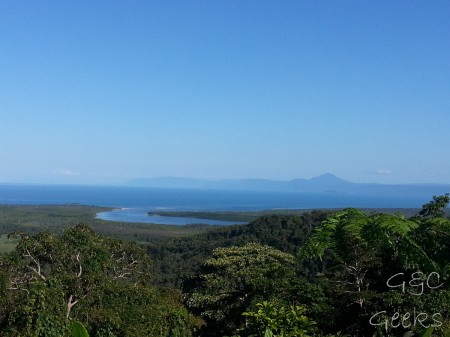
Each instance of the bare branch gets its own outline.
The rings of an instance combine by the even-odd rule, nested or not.
[[[121,257],[115,261],[118,263],[123,260],[125,259],[126,254],[127,253],[123,252]]]
[[[11,290],[18,290],[25,291],[27,294],[28,296],[29,294],[30,293],[28,289],[16,287],[10,287],[6,289]]]
[[[22,279],[15,278],[11,280],[11,287],[7,288],[9,290],[19,290],[27,292],[28,296],[30,292],[25,288],[24,288],[20,286],[26,282]]]
[[[127,278],[127,277],[132,275],[132,273],[130,272],[123,272],[125,273],[121,273],[121,274],[114,277],[114,279],[121,278]]]
[[[70,295],[67,305],[67,312],[66,317],[68,320],[70,313],[70,312],[72,308],[78,301],[79,300],[73,301],[73,295]]]
[[[78,253],[76,257],[76,259],[79,264],[79,271],[76,275],[77,277],[81,277],[82,273],[82,266],[80,260],[80,253]]]
[[[41,267],[39,262],[32,256],[28,249],[27,248],[27,253],[22,255],[25,257],[30,257],[32,261],[36,264],[37,268],[31,267],[32,266],[27,266],[28,268],[36,273],[37,273],[38,276],[45,281],[46,279],[44,275],[42,275],[41,271]]]
[[[113,277],[115,278],[113,279],[122,278],[126,278],[132,275],[133,267],[134,265],[138,264],[139,260],[135,259],[133,255],[130,255],[131,262],[119,268],[114,267],[114,273],[117,275]],[[124,251],[122,255],[118,260],[117,258],[116,262],[120,262],[125,260],[126,258],[126,254]]]

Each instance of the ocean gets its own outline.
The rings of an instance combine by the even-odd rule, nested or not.
[[[299,193],[219,190],[173,189],[145,188],[117,186],[92,186],[0,184],[0,204],[18,205],[65,204],[77,204],[112,207],[119,210],[97,215],[105,220],[158,223],[165,224],[176,224],[199,223],[199,219],[159,217],[155,216],[151,217],[146,213],[161,210],[175,211],[179,210],[196,211],[244,211],[286,209],[340,208],[348,207],[365,208],[419,208],[425,203],[432,199],[432,195],[422,194],[392,194],[388,195],[374,194],[369,195],[336,193]],[[208,220],[209,224],[227,224],[227,222]]]

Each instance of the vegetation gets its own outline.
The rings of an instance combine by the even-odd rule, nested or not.
[[[159,211],[157,212],[149,212],[148,214],[164,216],[183,217],[203,219],[220,220],[227,221],[246,222],[250,222],[264,214],[260,211],[250,212],[228,211],[219,212],[217,211],[213,212],[189,211]]]
[[[18,240],[14,238],[8,237],[8,235],[4,234],[2,235],[0,235],[0,254],[2,253],[6,253],[11,251],[14,250],[14,249],[18,242]]]
[[[208,231],[215,227],[206,225],[192,225],[182,226],[160,225],[141,223],[115,222],[96,219],[96,213],[113,210],[110,208],[72,204],[66,205],[41,205],[37,206],[27,205],[13,206],[15,205],[0,205],[0,235],[8,234],[14,231],[30,234],[36,234],[42,231],[48,231],[55,233],[62,234],[65,229],[72,227],[79,223],[86,223],[98,233],[104,235],[111,236],[125,240],[143,243],[156,242],[170,238],[188,236]],[[0,249],[2,249],[2,244],[8,244],[3,235],[0,241]]]
[[[178,336],[190,336],[195,322],[179,302],[177,294],[159,290],[152,285],[151,268],[151,261],[143,249],[137,245],[99,236],[84,224],[68,229],[61,237],[46,231],[32,236],[18,234],[21,239],[15,251],[3,257],[1,261],[2,269],[0,275],[0,330],[3,336],[70,336],[71,318],[83,322],[92,336],[169,336],[177,331]]]
[[[156,226],[144,224],[127,224],[122,231],[119,224],[94,220],[90,226],[69,224],[78,216],[81,220],[90,219],[97,210],[74,205],[62,206],[58,211],[17,208],[6,206],[0,210],[2,228],[15,231],[8,238],[2,236],[3,243],[15,240],[0,257],[0,336],[6,336],[186,336],[207,337],[370,336],[447,336],[450,330],[450,219],[446,217],[449,195],[435,197],[414,214],[396,214],[352,209],[274,214],[265,213],[247,225],[223,227],[197,226]],[[45,222],[47,231],[33,224]],[[154,237],[142,241],[143,232]],[[38,213],[53,214],[50,218]],[[117,239],[122,233],[125,241]]]
[[[275,213],[278,215],[300,215],[316,211],[315,209],[279,209],[275,210],[251,211],[165,211],[149,212],[149,214],[176,217],[183,217],[218,220],[244,222],[250,222],[255,220],[260,217],[269,216]],[[365,208],[361,210],[368,214],[373,213],[380,213],[394,214],[400,212],[406,216],[414,216],[418,211],[417,209],[407,208],[398,209],[394,208],[381,209]],[[336,209],[321,210],[327,212],[337,211]]]
[[[247,225],[231,226],[213,229],[207,232],[198,235],[171,239],[155,243],[148,246],[148,250],[155,262],[156,283],[181,287],[183,282],[193,276],[206,260],[211,257],[214,249],[221,247],[241,246],[251,242],[271,246],[293,255],[307,239],[312,229],[325,219],[331,212],[319,211],[297,215],[280,215],[274,214],[263,216]]]
[[[316,323],[304,315],[306,311],[305,307],[301,306],[296,306],[290,305],[289,307],[276,305],[270,302],[264,301],[264,302],[256,304],[257,310],[252,312],[245,312],[242,314],[250,319],[245,329],[256,332],[251,336],[280,336],[287,337],[306,336],[314,334],[316,331]]]
[[[188,308],[193,312],[201,316],[206,322],[207,330],[203,333],[209,336],[213,333],[220,335],[235,330],[244,323],[243,313],[254,304],[260,301],[281,296],[279,290],[284,288],[280,284],[289,279],[294,260],[294,256],[282,252],[274,248],[253,243],[240,247],[218,248],[214,250],[212,258],[206,261],[197,280],[187,292],[186,303]]]

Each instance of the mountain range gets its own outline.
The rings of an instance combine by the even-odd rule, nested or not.
[[[325,192],[334,193],[376,194],[413,194],[415,193],[441,195],[450,192],[450,184],[387,184],[365,183],[356,183],[344,180],[332,174],[324,174],[310,179],[295,179],[288,181],[284,181],[261,179],[232,179],[208,180],[184,178],[168,177],[133,179],[127,182],[126,186],[141,187],[164,188],[196,189],[237,190],[254,191],[298,192],[321,193]]]

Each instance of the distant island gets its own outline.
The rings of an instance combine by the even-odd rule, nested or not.
[[[127,182],[127,186],[161,188],[229,190],[256,191],[290,192],[325,193],[379,194],[430,194],[441,195],[450,192],[450,184],[387,184],[365,183],[356,183],[344,180],[332,174],[327,173],[310,179],[295,179],[288,181],[284,181],[260,179],[232,179],[210,180],[168,177],[133,179]]]

